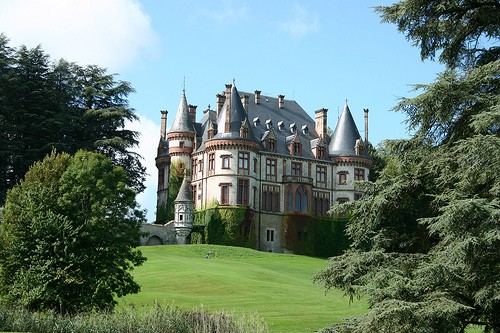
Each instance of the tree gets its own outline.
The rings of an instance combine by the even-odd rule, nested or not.
[[[31,167],[22,181],[8,192],[0,230],[0,295],[3,302],[22,306],[32,310],[54,310],[61,313],[71,313],[112,308],[116,303],[114,297],[138,292],[140,287],[133,279],[130,273],[134,266],[142,264],[145,259],[135,247],[139,245],[140,225],[144,220],[144,213],[137,209],[134,190],[129,187],[127,176],[123,168],[113,165],[110,159],[96,152],[78,151],[74,156],[64,153],[59,154],[53,153]]]
[[[423,58],[432,58],[440,52],[439,60],[448,66],[432,84],[415,86],[422,93],[414,98],[403,98],[395,109],[408,115],[407,125],[416,133],[411,139],[386,142],[386,150],[391,157],[378,180],[367,184],[362,200],[337,207],[337,211],[348,211],[353,216],[346,230],[353,244],[344,255],[331,259],[329,266],[315,276],[315,281],[328,289],[334,287],[343,289],[352,299],[361,295],[368,295],[369,311],[365,316],[334,325],[328,330],[338,332],[464,332],[469,325],[480,325],[485,332],[500,332],[500,299],[499,295],[500,259],[500,84],[500,63],[497,44],[500,32],[497,1],[436,1],[406,0],[391,6],[377,8],[383,19],[397,24],[400,30],[419,47]]]
[[[105,69],[94,66],[83,67],[63,60],[53,63],[40,46],[28,50],[24,45],[17,49],[8,48],[8,39],[2,34],[0,40],[0,205],[4,202],[6,191],[20,181],[33,162],[41,160],[54,149],[72,154],[81,149],[101,152],[110,157],[114,164],[122,166],[128,175],[131,186],[138,192],[144,191],[145,169],[141,162],[141,157],[130,149],[138,144],[138,133],[125,129],[125,122],[138,120],[134,110],[128,106],[127,96],[134,91],[128,82],[116,80],[116,75],[107,74]]]

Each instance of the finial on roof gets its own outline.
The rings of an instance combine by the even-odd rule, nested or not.
[[[233,86],[235,86],[235,78],[233,78]]]
[[[186,84],[185,76],[184,75],[183,82],[183,96],[185,96]]]

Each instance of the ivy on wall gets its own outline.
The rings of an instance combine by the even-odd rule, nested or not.
[[[252,221],[253,215],[252,210],[246,207],[214,207],[196,211],[193,223],[193,229],[191,239],[191,243],[203,243],[244,247],[255,248],[256,238],[254,225]]]
[[[307,215],[291,214],[284,216],[283,231],[283,243],[284,247],[296,254],[320,257],[329,257],[342,254],[349,246],[349,241],[344,231],[349,218],[320,218]]]

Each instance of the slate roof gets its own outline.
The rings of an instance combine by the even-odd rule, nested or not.
[[[177,110],[176,115],[169,132],[184,132],[195,133],[194,127],[192,123],[190,118],[188,105],[186,97],[184,91]]]
[[[249,125],[248,116],[242,104],[240,95],[235,85],[233,83],[231,90],[229,105],[230,109],[230,125],[228,131],[225,127],[227,105],[228,101],[226,100],[223,105],[222,109],[217,120],[217,133],[214,137],[214,139],[227,138],[240,138],[240,128],[245,120]],[[248,136],[247,139],[250,140],[256,140],[253,130],[251,126],[249,126]]]
[[[343,111],[338,121],[335,129],[331,137],[331,140],[328,147],[328,151],[329,155],[338,156],[356,156],[355,149],[356,141],[361,138],[347,103],[346,100]]]
[[[189,177],[187,175],[186,170],[184,173],[183,181],[180,188],[177,196],[174,202],[186,202],[193,201],[192,198],[191,188],[190,183]]]
[[[240,138],[240,130],[242,122],[246,119],[249,128],[248,139],[255,140],[261,144],[261,150],[265,151],[264,146],[264,140],[270,135],[270,125],[276,140],[276,154],[291,155],[288,146],[293,138],[298,139],[302,145],[302,152],[301,157],[315,159],[312,150],[319,143],[319,136],[315,129],[316,123],[299,104],[293,100],[284,99],[283,107],[279,108],[279,97],[266,96],[261,94],[259,103],[255,104],[255,93],[239,92],[234,85],[231,89],[231,103],[230,107],[231,117],[230,131],[225,131],[225,120],[226,100],[218,117],[216,111],[208,109],[204,111],[203,117],[200,122],[195,124],[198,140],[201,140],[201,144],[197,151],[204,151],[204,144],[208,139],[207,131],[211,122],[217,133],[213,139],[226,138]],[[331,138],[327,136],[323,141],[328,147],[329,155],[356,156],[354,148],[357,140],[360,136],[346,101],[344,109]],[[246,113],[241,101],[242,95],[248,95],[248,113]]]

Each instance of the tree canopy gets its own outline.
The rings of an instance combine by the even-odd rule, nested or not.
[[[136,265],[140,265],[145,259],[135,247],[139,245],[140,225],[144,220],[143,212],[137,209],[134,190],[127,185],[128,178],[122,167],[114,166],[109,158],[99,153],[80,151],[74,155],[53,153],[31,167],[22,181],[8,192],[0,230],[0,299],[5,302],[22,306],[32,310],[52,310],[63,313],[69,313],[112,308],[116,302],[113,297],[139,292],[139,286],[133,279],[129,271]]]
[[[386,142],[385,151],[391,158],[375,182],[365,184],[365,193],[361,200],[335,207],[335,211],[348,212],[353,216],[346,230],[353,244],[345,254],[331,259],[329,266],[315,276],[315,281],[327,288],[341,288],[352,298],[368,295],[369,311],[365,316],[334,325],[324,331],[339,332],[463,332],[472,325],[478,325],[486,332],[500,332],[500,173],[500,65],[498,43],[500,28],[499,1],[443,1],[404,0],[388,7],[376,8],[384,21],[395,23],[415,45],[420,47],[422,58],[432,58],[439,53],[439,60],[448,66],[432,84],[414,86],[421,93],[416,98],[402,98],[394,110],[406,113],[408,127],[415,133],[411,139]]]
[[[125,129],[125,122],[138,120],[134,110],[128,106],[127,96],[134,91],[128,82],[116,81],[116,75],[106,73],[105,69],[92,65],[83,67],[65,60],[52,61],[40,46],[30,49],[23,46],[16,49],[9,46],[7,37],[0,33],[0,206],[4,201],[7,190],[19,182],[32,164],[41,160],[54,149],[72,154],[81,149],[97,151],[106,154],[115,164],[123,167],[129,176],[130,184],[139,192],[144,189],[145,168],[141,165],[141,157],[129,149],[138,144],[138,133]]]

